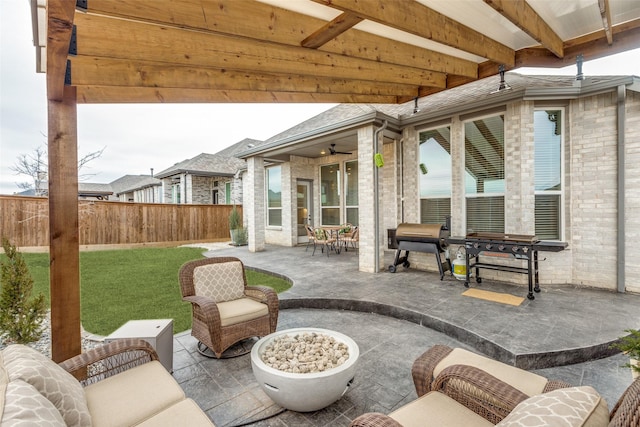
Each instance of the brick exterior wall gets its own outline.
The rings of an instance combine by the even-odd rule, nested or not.
[[[264,161],[262,157],[252,157],[247,160],[246,184],[244,188],[244,193],[247,201],[243,206],[243,216],[247,224],[248,230],[248,247],[249,251],[254,252],[265,250],[266,223],[265,218],[266,213],[265,202],[265,174]]]
[[[382,230],[380,230],[379,240],[380,244],[378,255],[374,246],[375,237],[374,230],[374,214],[375,210],[374,187],[374,162],[373,164],[374,150],[373,143],[374,129],[372,126],[369,126],[358,129],[358,156],[359,174],[358,178],[359,198],[359,226],[361,230],[359,241],[360,246],[359,253],[359,270],[367,272],[375,272],[375,255],[382,259],[382,245],[385,241],[382,237]],[[383,205],[380,201],[380,212],[383,212]]]
[[[616,290],[617,270],[617,178],[617,93],[610,92],[567,102],[540,106],[554,109],[564,107],[563,127],[564,137],[564,241],[568,242],[568,249],[558,253],[540,252],[540,284],[572,284]],[[535,200],[534,185],[535,173],[533,135],[533,114],[537,105],[532,101],[521,101],[507,105],[505,111],[505,175],[506,180],[505,213],[505,232],[524,234],[535,234]],[[640,95],[628,90],[626,101],[625,173],[626,179],[625,198],[626,256],[625,283],[627,291],[640,292],[640,264],[636,262],[635,242],[640,238],[640,218],[636,213],[640,207],[640,155]],[[458,117],[453,117],[451,123],[452,176],[454,192],[452,196],[452,235],[464,235],[465,200],[464,191],[464,139],[463,124]],[[419,222],[419,213],[412,211],[410,200],[419,198],[412,173],[418,166],[418,133],[405,128],[404,135],[405,222]],[[438,271],[433,254],[411,253],[410,260],[412,267],[433,271]],[[527,276],[503,272],[482,270],[482,277],[526,285]],[[457,248],[450,248],[450,255],[453,260]]]
[[[626,241],[625,248],[626,254],[625,258],[626,266],[625,276],[626,290],[633,292],[640,293],[640,263],[638,259],[640,252],[637,244],[640,240],[640,93],[627,91],[625,114],[626,119],[625,150],[625,237]]]

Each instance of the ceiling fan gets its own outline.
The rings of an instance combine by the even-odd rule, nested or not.
[[[335,149],[335,144],[332,143],[330,148],[329,149],[331,155],[340,154],[345,154],[349,155],[353,153],[349,152],[345,152],[337,151]]]

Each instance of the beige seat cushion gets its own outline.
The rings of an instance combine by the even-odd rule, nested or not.
[[[244,297],[244,278],[242,264],[238,261],[231,261],[233,262],[217,263],[204,265],[196,267],[193,272],[194,287],[196,295],[203,296],[211,299],[218,303],[233,300]]]
[[[267,305],[248,298],[242,298],[233,301],[229,301],[217,304],[221,319],[221,324],[223,327],[232,325],[261,317],[269,314]]]
[[[87,403],[93,419],[94,427],[107,426],[131,426],[147,419],[185,398],[184,392],[159,361],[153,361],[128,370],[85,387],[85,392]]]
[[[433,391],[428,393],[393,412],[388,416],[399,422],[404,427],[421,427],[425,426],[442,427],[488,427],[494,425],[488,421],[454,400],[450,398],[442,393]]]
[[[533,427],[542,426],[565,427],[606,427],[609,423],[609,413],[606,401],[591,386],[583,386],[560,389],[529,398],[517,405],[512,412],[497,425],[501,427]]]
[[[186,399],[176,404],[175,404],[149,419],[139,424],[138,427],[168,427],[183,426],[196,427],[215,426],[212,422],[193,400]]]
[[[28,383],[21,380],[14,380],[7,384],[0,385],[0,425],[5,426],[55,427],[66,427],[66,424],[57,408],[33,386]]]
[[[57,409],[68,426],[86,427],[91,425],[91,417],[87,406],[83,389],[79,382],[70,374],[53,361],[37,351],[27,346],[15,344],[7,347],[1,351],[4,366],[11,382],[20,379],[32,385],[39,393],[50,401]]]
[[[548,380],[544,377],[530,372],[489,358],[460,348],[454,348],[452,352],[439,363],[436,365],[433,375],[435,379],[446,367],[458,364],[473,366],[482,370],[510,385],[529,396],[531,396],[542,393]]]

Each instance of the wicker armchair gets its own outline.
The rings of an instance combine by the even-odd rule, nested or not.
[[[637,377],[632,383],[624,392],[610,413],[610,420],[609,427],[635,427],[640,426],[640,377]]]
[[[275,332],[278,318],[279,302],[275,290],[265,286],[247,286],[243,263],[236,257],[218,257],[201,259],[185,263],[180,269],[179,278],[183,300],[192,303],[192,334],[198,341],[198,350],[204,355],[210,357],[210,351],[216,359],[221,357],[225,350],[242,340],[253,337],[261,337]]]
[[[427,417],[437,419],[433,425],[452,426],[488,426],[497,424],[519,404],[531,396],[571,386],[570,384],[558,381],[552,381],[540,376],[465,350],[436,344],[416,359],[412,367],[412,375],[418,399],[404,406],[388,416],[380,413],[369,413],[361,415],[351,423],[351,427],[393,427],[419,425],[415,417],[421,413],[421,418]]]
[[[545,393],[561,388],[572,387],[564,381],[550,380],[544,377],[460,348],[453,348],[443,345],[435,345],[426,351],[414,361],[412,368],[412,375],[417,395],[421,396],[433,390],[442,391],[464,405],[481,414],[488,420],[495,424],[511,412],[518,403],[530,396]],[[485,394],[481,386],[475,383],[479,380],[486,380],[486,373],[512,387],[512,396],[506,397],[500,391],[497,398],[493,399]]]
[[[158,360],[157,354],[153,347],[146,341],[138,339],[121,339],[109,343],[89,350],[81,354],[61,362],[60,366],[79,380],[83,387],[97,382],[140,365],[153,361]]]
[[[524,425],[517,421],[534,419],[537,425],[567,425],[565,417],[570,416],[575,425],[619,427],[640,427],[640,378],[637,378],[624,392],[611,412],[607,412],[607,402],[598,397],[597,391],[590,387],[574,387],[556,390],[521,400],[504,419],[496,423],[488,421],[485,415],[493,412],[493,405],[486,406],[486,413],[482,413],[477,406],[472,409],[462,404],[444,390],[430,392],[388,415],[380,413],[366,413],[353,420],[349,427],[415,427],[429,425],[444,427],[451,426],[480,427]],[[517,391],[507,384],[481,371],[463,373],[470,366],[454,365],[446,369],[459,370],[456,374],[480,387],[492,398],[502,398],[513,403],[522,398]],[[584,400],[574,401],[571,397],[577,394],[589,394],[597,399],[590,401],[586,406]]]

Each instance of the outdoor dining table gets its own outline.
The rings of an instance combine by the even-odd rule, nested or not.
[[[329,234],[330,237],[335,237],[336,241],[334,250],[338,255],[340,252],[340,230],[345,227],[344,226],[336,225],[329,225],[325,226],[321,226],[322,229]]]

